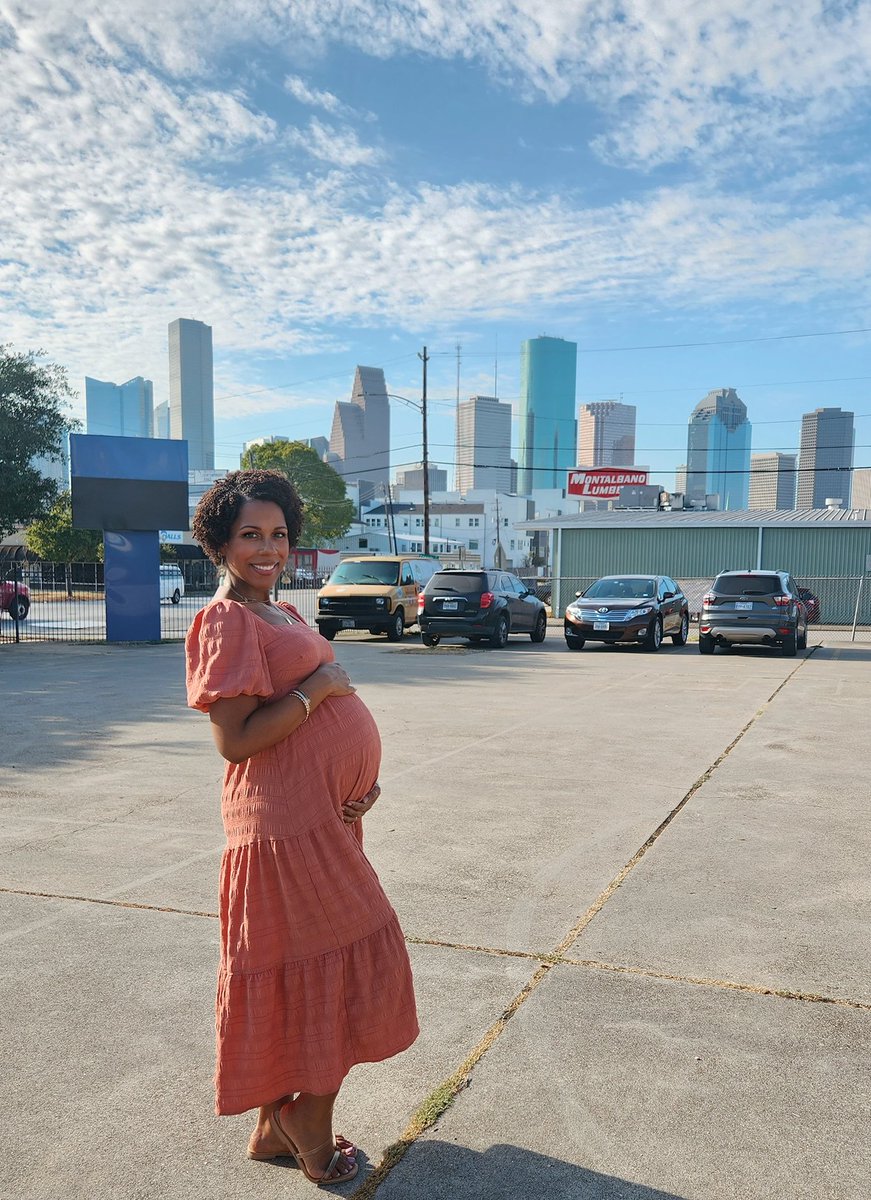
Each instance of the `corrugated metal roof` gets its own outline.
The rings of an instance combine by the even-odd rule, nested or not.
[[[585,529],[690,528],[738,528],[775,526],[783,528],[810,527],[833,524],[845,524],[851,527],[871,527],[871,509],[832,509],[710,511],[683,510],[660,512],[649,510],[590,511],[568,516],[535,519],[517,522],[515,528],[524,530]]]

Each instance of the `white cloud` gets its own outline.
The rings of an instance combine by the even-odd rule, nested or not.
[[[329,91],[311,88],[300,76],[290,75],[285,78],[284,87],[293,97],[306,106],[320,108],[332,114],[338,114],[347,111],[339,98]]]
[[[193,315],[212,324],[221,353],[299,356],[330,347],[336,327],[454,328],[479,319],[560,312],[580,323],[591,306],[618,311],[665,300],[676,306],[708,307],[746,296],[758,302],[851,294],[868,298],[871,240],[867,209],[831,204],[803,213],[764,194],[737,199],[710,185],[660,189],[634,201],[594,208],[571,198],[477,186],[406,186],[389,180],[378,190],[363,168],[379,163],[381,151],[363,144],[348,124],[332,125],[315,116],[304,130],[286,129],[255,107],[240,86],[223,90],[209,64],[239,38],[237,5],[215,0],[206,23],[199,0],[156,0],[132,27],[127,3],[81,0],[75,17],[50,0],[37,18],[24,18],[22,5],[0,0],[0,98],[6,157],[1,286],[5,337],[23,347],[45,345],[75,373],[111,378],[148,374],[165,397],[167,321]],[[628,109],[627,123],[605,140],[612,156],[650,163],[705,143],[717,150],[778,128],[800,138],[796,108],[801,89],[828,80],[808,109],[819,127],[845,107],[859,78],[856,56],[865,36],[858,11],[828,18],[797,15],[788,27],[779,3],[754,9],[754,25],[723,18],[712,0],[685,9],[665,0],[655,9],[635,0],[618,26],[611,0],[543,6],[505,0],[460,6],[448,0],[400,4],[298,0],[290,18],[252,0],[242,36],[252,42],[340,35],[374,53],[436,45],[442,55],[487,55],[554,99],[581,85]],[[326,174],[295,175],[281,157],[291,142],[328,167]],[[249,157],[261,155],[273,165],[271,176],[247,171]],[[854,37],[846,49],[837,42],[851,21]]]

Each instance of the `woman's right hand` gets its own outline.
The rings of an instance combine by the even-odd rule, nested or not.
[[[319,667],[312,677],[312,681],[317,681],[318,689],[322,691],[323,698],[330,696],[344,696],[356,693],[356,689],[351,683],[347,671],[338,662],[330,662]]]

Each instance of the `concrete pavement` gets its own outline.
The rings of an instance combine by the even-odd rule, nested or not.
[[[703,659],[691,648],[659,652],[597,647],[572,655],[552,633],[542,648],[517,641],[502,652],[337,640],[335,648],[379,722],[384,742],[383,797],[367,819],[366,845],[409,937],[421,1010],[422,1038],[405,1056],[353,1070],[340,1099],[339,1126],[368,1156],[357,1180],[340,1193],[398,1197],[552,1196],[676,1200],[788,1197],[865,1200],[871,1192],[868,1126],[871,977],[869,944],[867,699],[871,660],[868,647],[822,646],[805,661],[753,650]],[[204,718],[183,708],[182,647],[25,646],[0,648],[4,698],[0,892],[5,1065],[0,1107],[9,1152],[0,1168],[0,1196],[18,1200],[273,1197],[312,1194],[293,1164],[254,1164],[243,1158],[250,1119],[211,1116],[212,1006],[217,948],[216,873],[222,840],[218,810],[221,768]],[[411,1115],[467,1061],[453,1104],[419,1135]],[[406,1131],[410,1145],[401,1162],[370,1178],[386,1149]]]

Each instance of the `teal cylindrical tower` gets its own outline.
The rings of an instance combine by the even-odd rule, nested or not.
[[[529,494],[533,489],[566,487],[566,473],[576,466],[576,424],[575,405],[577,344],[561,338],[542,336],[524,341],[521,348],[521,384],[519,421],[518,492]]]

